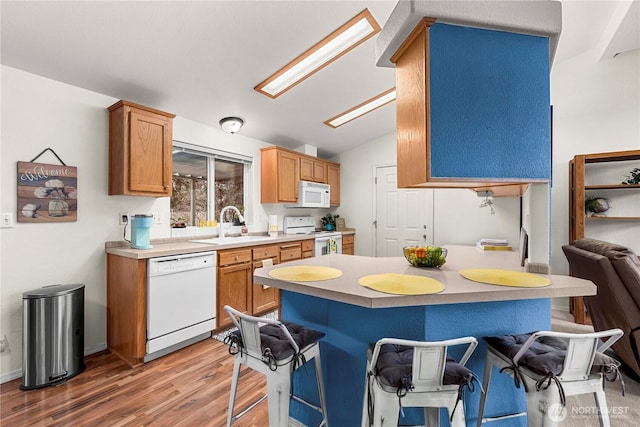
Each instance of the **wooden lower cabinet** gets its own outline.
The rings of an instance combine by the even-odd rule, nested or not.
[[[345,254],[350,255],[354,255],[355,239],[353,234],[343,234],[342,239],[342,253]]]
[[[146,333],[147,259],[136,259],[107,254],[107,345],[110,351],[118,356],[131,366],[135,366],[143,363],[143,359],[146,352]]]
[[[280,296],[279,289],[258,284],[253,285],[253,271],[257,268],[262,268],[264,259],[271,259],[274,265],[289,261],[298,260],[306,257],[313,256],[313,239],[308,240],[256,246],[250,248],[222,250],[218,252],[217,315],[217,330],[231,327],[232,323],[223,309],[224,305],[230,305],[238,310],[251,315],[260,315],[279,308],[280,302]]]
[[[279,305],[280,296],[279,289],[258,284],[252,284],[252,313],[257,314],[277,309]],[[270,259],[274,265],[279,263],[279,245],[270,245],[268,246],[262,246],[253,249],[253,267],[252,271],[263,266],[263,260]]]
[[[306,241],[302,241],[302,257],[303,259],[313,257],[314,255],[314,240],[304,240]]]
[[[289,261],[298,260],[302,258],[302,250],[300,241],[293,243],[280,244],[280,258],[281,262],[285,262]]]
[[[284,261],[290,261],[304,257],[313,256],[313,239],[308,240],[217,251],[218,261],[217,276],[216,307],[217,329],[229,328],[233,324],[223,309],[224,305],[229,305],[245,313],[259,315],[279,308],[280,300],[279,289],[253,284],[253,270],[262,267],[263,260],[271,259],[274,265]],[[107,347],[115,354],[131,366],[143,364],[146,352],[147,289],[147,259],[136,259],[110,254],[106,255],[107,272]]]
[[[223,308],[225,305],[229,305],[241,312],[249,314],[253,312],[252,307],[251,290],[253,269],[252,271],[252,253],[251,249],[244,249],[240,250],[227,250],[218,252],[217,304],[217,324],[218,328],[233,325]]]

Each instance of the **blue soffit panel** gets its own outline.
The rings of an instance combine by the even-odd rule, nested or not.
[[[435,178],[467,178],[530,179],[549,180],[551,171],[549,70],[548,39],[544,37],[436,23],[430,28],[430,40],[431,176]]]

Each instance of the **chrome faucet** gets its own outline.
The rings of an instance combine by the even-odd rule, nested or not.
[[[224,226],[224,215],[226,211],[230,209],[235,211],[237,215],[240,222],[244,222],[244,219],[239,209],[234,206],[228,205],[230,206],[223,207],[220,213],[220,222],[219,220],[220,228],[219,238],[222,239],[226,238],[225,237]]]

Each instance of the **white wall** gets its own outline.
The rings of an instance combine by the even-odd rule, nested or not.
[[[513,246],[517,246],[520,227],[520,206],[519,197],[493,198],[496,215],[491,215],[489,208],[478,208],[482,200],[475,192],[465,189],[434,189],[434,244],[462,244],[473,245],[480,237],[506,238]],[[337,212],[346,219],[347,227],[356,227],[355,250],[356,255],[375,256],[375,231],[373,224],[375,217],[375,189],[374,180],[376,167],[396,164],[396,136],[394,132],[341,154],[336,159],[341,165],[341,205]]]
[[[523,196],[523,205],[522,209],[523,225],[529,236],[528,242],[528,262],[550,264],[550,187],[548,183],[536,183],[530,184]]]
[[[251,232],[267,230],[268,217],[260,202],[260,148],[272,145],[255,139],[246,137],[239,133],[232,135],[226,133],[219,129],[183,118],[177,116],[174,120],[173,135],[174,140],[248,156],[254,158],[249,173],[248,192],[251,196],[245,216]],[[169,212],[169,198],[165,198],[167,205],[165,212]]]
[[[595,52],[591,51],[553,65],[551,76],[551,84],[553,111],[553,152],[551,239],[551,260],[552,272],[558,274],[568,274],[568,264],[560,247],[569,241],[568,218],[569,212],[568,163],[575,155],[592,153],[640,149],[640,49],[621,54],[612,59],[597,61]],[[608,230],[601,237],[630,247],[640,254],[640,224],[607,224]],[[568,299],[562,305],[568,310]],[[622,232],[612,230],[624,228]]]
[[[85,345],[89,348],[104,348],[106,343],[106,329],[104,241],[120,239],[122,230],[117,221],[117,212],[128,210],[142,213],[155,209],[156,199],[115,197],[107,196],[108,113],[106,109],[115,99],[59,83],[3,66],[1,72],[2,84],[1,211],[16,213],[16,161],[31,161],[43,149],[51,147],[67,165],[78,167],[78,222],[51,224],[42,223],[34,224],[16,223],[12,229],[1,229],[2,262],[1,281],[1,333],[6,334],[9,342],[9,350],[0,354],[2,376],[21,367],[22,293],[45,285],[81,283],[85,284]],[[48,153],[37,160],[44,163],[58,164],[54,156]]]
[[[495,213],[491,214],[490,207],[479,208],[480,204],[484,199],[478,196],[474,191],[467,189],[434,189],[434,244],[439,245],[451,244],[474,245],[480,238],[493,238],[506,239],[513,248],[518,247],[520,227],[520,197],[499,197],[493,198],[493,205]]]
[[[45,148],[51,147],[67,165],[78,167],[78,222],[50,224],[40,223],[35,224],[15,223],[14,228],[0,230],[0,337],[6,334],[9,344],[7,351],[0,353],[0,383],[19,375],[22,362],[22,293],[45,285],[81,283],[85,284],[85,347],[88,354],[106,348],[106,268],[104,242],[122,240],[123,227],[118,224],[118,212],[143,213],[155,212],[163,214],[164,224],[152,226],[151,239],[169,237],[169,198],[108,196],[108,107],[117,99],[3,66],[1,70],[2,91],[0,171],[2,175],[0,207],[1,212],[12,212],[16,217],[16,175],[17,161],[30,161]],[[177,117],[174,122],[174,139],[252,156],[254,160],[250,181],[253,208],[249,215],[249,225],[266,231],[268,214],[259,203],[259,163],[260,147],[270,145],[238,134],[230,135],[215,128]],[[58,164],[57,159],[47,152],[37,161]]]
[[[341,206],[335,211],[345,218],[347,228],[356,228],[355,245],[355,255],[371,256],[375,255],[373,226],[374,214],[374,188],[375,166],[382,165],[394,165],[396,161],[395,133],[392,133],[366,144],[341,154],[333,160],[341,164],[340,172],[341,176]]]
[[[551,255],[553,272],[565,275],[568,271],[568,265],[560,247],[569,241],[568,221],[568,163],[575,155],[591,153],[640,149],[640,50],[634,50],[605,61],[597,61],[592,51],[554,65],[551,76],[553,115],[553,169]],[[615,235],[616,242],[632,247],[636,252],[640,252],[640,223],[625,233]],[[623,227],[633,227],[628,223]],[[625,178],[620,175],[620,182]]]
[[[169,218],[170,208],[169,198],[108,196],[108,107],[118,99],[41,77],[2,65],[1,71],[2,91],[0,170],[2,174],[0,201],[0,211],[16,214],[16,170],[18,161],[29,161],[49,146],[69,165],[78,167],[78,222],[50,224],[33,224],[15,223],[14,227],[0,231],[0,337],[7,336],[9,344],[7,351],[0,353],[0,383],[19,376],[22,363],[22,294],[45,285],[81,283],[85,284],[85,354],[106,349],[106,265],[104,249],[105,241],[122,241],[123,227],[118,222],[118,213],[160,213],[164,222],[151,228],[151,239],[170,238]],[[253,161],[249,176],[250,207],[245,215],[251,232],[267,231],[268,214],[277,214],[281,231],[284,215],[311,215],[319,219],[327,210],[288,209],[281,205],[260,205],[260,148],[272,145],[240,134],[229,135],[219,129],[176,116],[173,128],[173,139],[185,142],[251,156]],[[57,164],[57,159],[47,152],[38,162]]]

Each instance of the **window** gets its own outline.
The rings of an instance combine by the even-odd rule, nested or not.
[[[247,196],[247,181],[246,177],[252,158],[197,146],[177,141],[173,141],[173,165],[172,194],[170,204],[172,225],[179,222],[183,222],[188,226],[198,226],[209,220],[217,220],[222,208],[229,205],[237,207],[241,212],[245,211]],[[231,221],[231,215],[226,220]]]

